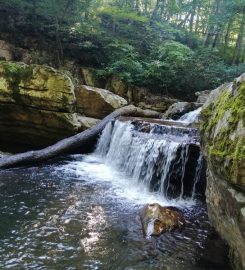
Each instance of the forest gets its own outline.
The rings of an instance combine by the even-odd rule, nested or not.
[[[224,82],[230,81],[245,71],[245,42],[244,38],[245,26],[245,0],[110,0],[0,0],[1,22],[0,31],[7,39],[16,44],[33,50],[33,57],[39,65],[49,63],[56,67],[60,67],[65,59],[72,59],[80,65],[95,68],[98,78],[104,79],[111,75],[115,75],[123,79],[127,84],[147,87],[152,91],[179,97],[192,97],[194,92],[212,89]],[[47,53],[37,54],[37,50]]]

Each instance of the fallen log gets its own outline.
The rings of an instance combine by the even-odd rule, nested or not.
[[[34,164],[45,161],[49,159],[57,156],[61,154],[68,153],[83,146],[90,141],[96,138],[103,130],[107,123],[114,120],[120,116],[132,116],[141,117],[160,118],[160,113],[149,110],[143,110],[132,105],[129,105],[116,110],[110,114],[98,123],[93,127],[75,135],[71,137],[62,140],[51,146],[45,148],[41,150],[30,151],[23,153],[0,158],[0,168],[11,168],[25,165],[29,165]]]

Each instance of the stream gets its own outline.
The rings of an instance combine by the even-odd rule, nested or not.
[[[147,125],[142,128],[128,121],[118,121],[106,127],[93,154],[87,155],[68,155],[39,166],[4,170],[0,171],[0,269],[76,269],[87,270],[91,269],[112,270],[120,269],[135,270],[161,269],[166,270],[230,270],[226,246],[209,224],[206,206],[198,193],[202,189],[198,185],[202,180],[200,171],[202,158],[199,152],[189,152],[196,139],[190,140],[190,135],[185,128],[176,132],[176,128],[159,128],[159,125]],[[181,232],[166,233],[157,238],[147,239],[143,237],[142,229],[138,214],[140,209],[147,203],[157,202],[163,205],[172,205],[181,208],[186,218],[186,228]],[[187,168],[191,162],[196,166],[191,175]],[[159,136],[163,129],[166,136]]]

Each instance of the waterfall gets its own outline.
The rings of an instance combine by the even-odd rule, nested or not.
[[[192,141],[192,137],[188,135],[187,129],[183,128],[178,131],[178,127],[168,127],[155,124],[148,124],[147,128],[144,133],[141,126],[132,121],[118,121],[108,124],[104,130],[101,136],[96,149],[95,154],[103,158],[104,162],[108,165],[123,173],[129,178],[136,183],[141,183],[149,190],[159,194],[167,198],[181,198],[191,197],[194,187],[189,188],[191,182],[192,186],[195,180],[190,178],[188,175],[190,168],[190,158],[193,158],[193,154],[198,160],[199,152],[199,147]],[[189,130],[191,134],[196,134],[193,130]]]
[[[176,121],[181,122],[187,124],[196,123],[198,120],[198,118],[200,114],[202,107],[199,108],[195,110],[185,114]]]
[[[203,160],[204,158],[202,154],[200,153],[197,163],[196,169],[195,171],[194,182],[193,187],[192,194],[191,198],[194,199],[195,199],[196,191],[196,187],[198,182],[200,181],[202,169],[203,167]]]

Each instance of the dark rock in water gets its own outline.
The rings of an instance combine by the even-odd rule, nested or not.
[[[143,208],[140,214],[141,222],[142,222],[143,230],[144,235],[148,237],[151,236],[158,236],[162,234],[163,233],[172,231],[176,230],[180,230],[184,228],[185,224],[185,219],[183,213],[178,208],[170,206],[166,207],[164,207],[158,204],[159,203],[156,203],[152,204],[146,204]]]

